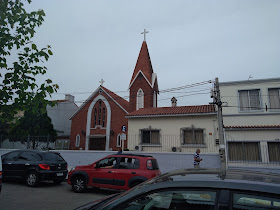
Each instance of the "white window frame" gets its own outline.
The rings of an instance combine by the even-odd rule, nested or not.
[[[258,112],[262,111],[261,108],[262,104],[261,106],[261,98],[260,89],[247,89],[245,90],[238,90],[238,94],[239,106],[239,111],[242,112]],[[259,106],[258,108],[260,109],[255,108],[255,110],[253,106],[251,109],[251,104],[250,100],[249,91],[258,91],[258,96]],[[241,103],[240,96],[241,98],[240,93],[240,92],[244,92],[245,91],[247,92],[248,102],[249,103],[247,108],[246,106],[245,108],[243,107],[244,110],[241,110]]]
[[[77,133],[76,138],[75,146],[78,147],[80,146],[80,134],[78,134]]]
[[[122,140],[121,139],[121,134],[118,134],[117,139],[117,147],[121,147]]]
[[[141,88],[137,91],[136,106],[136,110],[139,110],[140,108],[144,108],[144,92]]]
[[[271,108],[270,112],[271,111],[276,111],[274,110],[279,111],[280,107],[278,108],[279,107],[273,108],[272,106],[271,99],[270,90],[278,90],[278,100],[280,100],[280,88],[268,88],[268,92],[269,102],[269,108]]]

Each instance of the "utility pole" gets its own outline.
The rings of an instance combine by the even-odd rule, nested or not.
[[[222,104],[221,99],[219,86],[219,82],[218,78],[215,78],[215,100],[214,104],[216,104],[218,108],[218,121],[219,139],[219,143],[220,147],[219,152],[221,160],[221,163],[222,175],[225,175],[226,173],[226,159],[224,135],[223,121],[222,110]]]

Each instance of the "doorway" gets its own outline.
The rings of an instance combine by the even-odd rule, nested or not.
[[[90,138],[90,141],[89,150],[103,150],[104,152],[106,145],[106,136],[104,137],[98,137]]]

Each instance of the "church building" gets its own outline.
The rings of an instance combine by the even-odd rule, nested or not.
[[[123,141],[124,145],[122,146],[121,136],[122,132],[121,128],[124,126],[128,129],[128,120],[125,116],[132,112],[136,111],[142,108],[146,108],[157,107],[157,102],[158,86],[157,77],[153,70],[150,58],[146,41],[143,41],[136,65],[129,85],[129,90],[130,94],[129,98],[129,102],[103,86],[102,81],[101,84],[89,97],[70,118],[72,122],[71,127],[70,150],[111,150],[115,151],[122,147],[127,149],[127,141]]]

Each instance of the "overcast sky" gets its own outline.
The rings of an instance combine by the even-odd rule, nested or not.
[[[46,64],[48,71],[47,77],[51,79],[60,86],[58,93],[53,95],[53,99],[63,99],[65,93],[73,94],[78,105],[87,98],[100,84],[101,79],[105,80],[104,86],[123,97],[129,96],[128,87],[138,56],[143,40],[141,33],[145,29],[149,31],[146,38],[154,71],[157,75],[160,90],[198,83],[203,81],[212,80],[218,77],[221,82],[240,80],[248,80],[250,75],[255,79],[280,77],[280,0],[234,0],[229,1],[219,0],[143,0],[139,1],[125,0],[96,1],[92,0],[33,0],[26,10],[44,9],[46,16],[43,25],[38,29],[34,39],[35,43],[42,47],[50,44],[54,54]],[[170,99],[174,96],[178,97],[178,106],[206,104],[211,101],[209,91],[211,84],[193,88],[189,88],[171,93],[163,93],[159,95],[159,106],[170,106]]]

